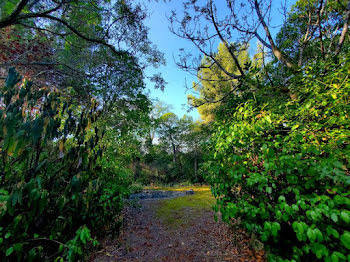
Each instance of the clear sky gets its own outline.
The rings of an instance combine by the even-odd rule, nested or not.
[[[153,100],[156,98],[172,106],[174,113],[181,117],[185,114],[192,116],[195,120],[199,118],[199,115],[196,109],[188,112],[186,86],[186,82],[189,87],[192,87],[192,82],[197,80],[194,76],[178,68],[173,60],[178,56],[180,47],[185,49],[185,50],[197,55],[199,51],[188,41],[180,38],[176,36],[169,31],[169,22],[167,18],[170,16],[172,10],[176,10],[181,15],[183,11],[182,4],[182,0],[173,0],[166,3],[162,1],[157,2],[155,1],[145,1],[150,16],[146,21],[146,25],[150,28],[149,33],[150,40],[157,46],[160,51],[164,53],[167,65],[156,69],[149,68],[146,72],[146,74],[151,75],[156,72],[161,72],[166,82],[168,83],[164,91],[154,89],[151,83],[147,82],[147,85],[150,91],[150,96]],[[281,25],[283,17],[276,9],[286,0],[273,0],[274,7],[272,11],[272,18],[275,26]],[[226,10],[226,0],[215,0],[214,2],[218,8],[220,16],[220,10]],[[278,32],[278,28],[271,28],[272,34],[274,35]],[[287,5],[289,6],[296,1],[288,0]],[[256,48],[256,43],[251,43],[252,48]]]
[[[169,22],[167,18],[171,15],[171,10],[182,10],[182,5],[180,0],[176,0],[169,3],[151,1],[147,7],[150,16],[146,21],[146,25],[150,28],[149,35],[151,41],[157,46],[160,51],[164,53],[167,64],[155,70],[151,69],[147,70],[147,74],[151,74],[154,72],[160,72],[167,83],[164,93],[160,90],[156,90],[151,87],[151,98],[157,98],[172,106],[174,113],[181,117],[185,114],[190,115],[195,119],[200,118],[197,110],[188,111],[186,90],[185,86],[186,80],[189,85],[197,79],[190,74],[185,72],[177,67],[174,61],[174,57],[178,55],[179,48],[183,47],[187,50],[192,50],[197,53],[197,51],[190,43],[183,39],[180,39],[169,31]],[[153,86],[149,82],[148,86]]]

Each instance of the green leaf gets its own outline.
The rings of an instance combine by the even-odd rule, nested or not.
[[[59,252],[62,252],[64,248],[64,245],[60,244],[59,247]]]
[[[272,188],[270,187],[266,187],[266,192],[269,194],[273,193],[272,192]]]
[[[316,238],[316,234],[314,232],[311,228],[308,228],[307,233],[307,235],[311,243],[315,242]]]
[[[338,222],[338,218],[337,214],[333,213],[331,214],[331,218],[336,224]]]
[[[311,215],[312,220],[316,221],[317,219],[317,215],[315,211],[311,210],[310,213],[310,217]]]
[[[277,219],[281,219],[282,217],[282,212],[279,210],[277,210],[276,213],[276,217]]]
[[[298,210],[299,212],[299,207],[297,205],[293,204],[292,206],[293,210],[297,212]]]
[[[18,193],[16,190],[12,196],[12,203],[11,201],[13,207],[14,206],[17,204],[18,198]]]
[[[322,242],[323,240],[323,235],[321,231],[317,228],[316,228],[312,231],[314,231],[314,233],[316,236],[318,242]]]
[[[345,233],[341,235],[340,240],[343,245],[348,249],[350,249],[350,232],[346,231]]]
[[[277,236],[278,234],[279,229],[280,231],[280,224],[277,222],[273,222],[271,226],[271,232],[273,236]]]
[[[278,199],[279,202],[285,202],[286,200],[284,196],[282,194]]]
[[[331,256],[331,261],[334,262],[339,262],[339,257],[333,252]]]
[[[6,252],[6,256],[9,256],[13,253],[14,249],[15,248],[11,247],[7,249]]]
[[[350,218],[349,214],[350,212],[348,211],[343,210],[342,212],[341,210],[340,216],[344,221],[344,222],[348,223],[350,222]]]
[[[266,221],[264,224],[264,228],[266,231],[270,231],[271,229],[271,223]]]
[[[346,260],[346,256],[339,252],[336,251],[332,253],[331,257],[331,261],[334,262],[338,262],[340,257],[342,259],[345,260]]]
[[[312,247],[312,251],[316,256],[319,260],[320,259],[324,256],[328,256],[329,251],[328,250],[323,244],[314,244]]]
[[[326,231],[328,235],[332,235],[333,237],[337,239],[339,238],[339,234],[338,231],[331,227],[328,227]]]

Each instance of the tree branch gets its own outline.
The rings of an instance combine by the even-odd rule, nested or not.
[[[317,11],[317,23],[319,30],[320,47],[322,58],[325,59],[325,53],[322,34],[321,17],[321,12],[323,8],[324,10],[323,5],[323,0],[320,0],[320,5]]]
[[[224,101],[229,95],[238,90],[241,85],[242,84],[240,84],[236,86],[228,92],[222,97],[218,99],[211,101],[210,101],[206,99],[206,101],[199,104],[195,105],[192,104],[193,107],[197,108],[204,105],[209,103],[212,104],[218,103]]]
[[[110,44],[108,44],[105,40],[101,39],[92,38],[85,35],[80,32],[75,28],[68,23],[68,22],[57,17],[45,14],[42,14],[40,17],[44,18],[58,22],[62,24],[70,30],[75,34],[81,38],[89,42],[100,44],[101,44],[109,48],[115,54],[121,56],[119,55],[124,55],[129,53],[125,51],[116,50],[114,46]]]
[[[265,31],[267,37],[271,46],[272,51],[276,58],[284,64],[289,68],[295,68],[295,65],[287,59],[286,59],[282,53],[275,44],[268,27],[264,20],[260,10],[260,8],[257,0],[254,0],[255,10],[258,16],[259,20],[263,27]]]
[[[307,45],[309,39],[310,30],[312,19],[311,11],[309,8],[309,15],[308,19],[307,30],[304,36],[302,43],[300,44],[299,53],[298,65],[299,67],[302,66],[304,51]]]
[[[348,29],[348,25],[350,18],[350,0],[349,0],[347,6],[345,14],[344,24],[343,29],[336,48],[335,52],[335,56],[338,56],[342,47],[343,44],[345,40],[345,37],[347,33]]]
[[[20,20],[24,20],[26,19],[42,17],[42,15],[44,15],[49,14],[58,10],[63,4],[67,2],[67,0],[63,0],[56,6],[52,8],[42,12],[36,13],[22,14],[21,16],[21,12],[27,4],[29,0],[22,0],[18,5],[12,14],[8,17],[0,21],[0,28],[3,28],[13,24],[18,24]]]
[[[198,44],[192,39],[190,35],[186,34],[186,37],[190,40],[191,40],[193,44],[197,47],[200,52],[201,52],[206,56],[212,59],[224,73],[233,79],[239,79],[243,76],[241,75],[236,75],[229,72],[221,65],[213,55],[208,53],[201,48],[199,44]]]
[[[64,5],[68,0],[62,0],[54,7],[45,11],[36,13],[22,14],[21,16],[21,12],[28,2],[30,0],[21,0],[15,9],[11,14],[11,15],[4,19],[0,20],[0,28],[6,27],[10,25],[19,24],[24,25],[23,22],[25,20],[35,18],[42,18],[47,19],[58,22],[63,25],[79,37],[89,42],[100,44],[107,47],[115,54],[119,56],[127,54],[129,52],[117,50],[113,45],[109,44],[103,39],[92,38],[85,35],[71,25],[66,21],[60,18],[56,17],[50,14],[56,11]],[[137,63],[133,61],[135,64]]]
[[[17,18],[20,14],[24,8],[27,4],[29,0],[22,0],[17,4],[16,8],[13,11],[7,18],[0,20],[0,28],[3,28],[8,26],[14,23],[17,19]]]
[[[244,76],[245,75],[243,70],[242,69],[236,56],[228,44],[226,40],[221,33],[220,29],[218,27],[217,22],[216,24],[213,8],[213,2],[214,1],[210,0],[210,10],[209,14],[211,18],[211,20],[218,35],[221,41],[223,42],[231,56],[235,63],[242,76]]]

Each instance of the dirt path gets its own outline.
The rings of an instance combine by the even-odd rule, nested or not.
[[[105,241],[103,249],[95,254],[93,261],[97,262],[118,261],[153,262],[164,261],[216,261],[262,261],[263,251],[253,252],[249,241],[244,237],[233,237],[233,234],[223,222],[215,222],[213,218],[214,213],[205,208],[198,213],[198,210],[190,207],[185,207],[179,212],[173,213],[172,222],[176,221],[170,225],[158,218],[157,211],[161,206],[164,200],[156,200],[139,200],[139,207],[129,207],[126,209],[124,229],[118,239]]]

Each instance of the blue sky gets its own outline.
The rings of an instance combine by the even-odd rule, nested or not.
[[[150,40],[157,46],[160,51],[164,53],[167,65],[156,69],[149,68],[146,72],[147,75],[151,75],[156,72],[161,72],[166,82],[168,83],[164,91],[154,89],[151,83],[147,82],[148,89],[150,90],[150,97],[153,99],[158,99],[172,106],[174,114],[175,112],[180,118],[185,114],[192,116],[195,120],[199,118],[199,115],[196,109],[188,112],[186,87],[185,88],[186,81],[188,86],[191,86],[193,81],[197,79],[192,75],[178,68],[173,59],[177,57],[180,48],[184,48],[185,50],[197,55],[199,51],[188,41],[180,38],[176,36],[169,31],[169,23],[167,16],[169,17],[172,10],[176,10],[181,15],[183,9],[181,0],[173,0],[166,3],[162,1],[145,1],[150,16],[146,21],[146,25],[150,28],[149,33]],[[282,0],[273,0],[275,6],[272,11],[273,25],[280,25],[282,22],[282,16],[277,10]],[[217,5],[218,10],[226,10],[226,0],[217,0],[213,2]],[[274,36],[278,32],[278,28],[272,28],[271,31]],[[289,6],[296,1],[290,0],[286,2]],[[251,43],[252,48],[256,48],[256,43]]]
[[[181,1],[177,0],[169,3],[151,1],[147,7],[150,14],[150,16],[146,21],[146,25],[150,28],[149,35],[151,41],[157,46],[160,51],[164,53],[167,65],[154,70],[151,68],[147,70],[147,74],[151,74],[154,72],[160,72],[168,84],[167,84],[163,93],[161,90],[152,88],[152,84],[148,83],[151,93],[151,98],[156,98],[172,106],[174,113],[181,117],[185,114],[190,115],[195,119],[199,118],[198,110],[192,110],[191,112],[187,112],[188,108],[185,84],[186,80],[189,85],[197,79],[190,74],[185,72],[177,67],[174,61],[174,57],[178,55],[179,48],[183,47],[187,50],[192,50],[197,53],[197,50],[187,41],[179,38],[170,32],[168,28],[169,24],[167,16],[170,16],[171,10],[182,10],[182,6]]]

